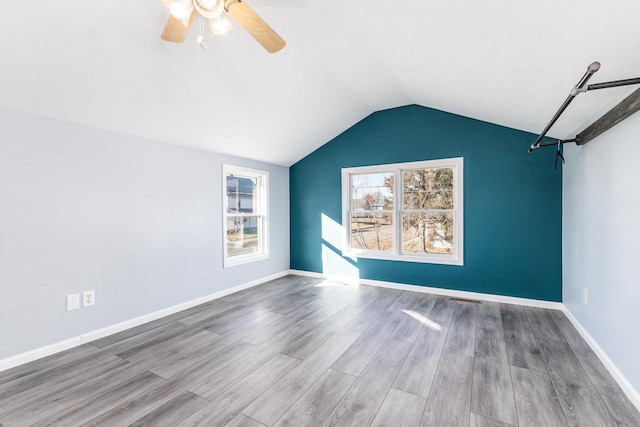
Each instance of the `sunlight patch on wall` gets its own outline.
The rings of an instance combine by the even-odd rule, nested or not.
[[[321,219],[322,239],[329,244],[339,251],[343,251],[343,227],[338,223],[323,213],[321,215]]]
[[[355,283],[359,278],[359,270],[357,266],[357,260],[352,258],[346,258],[342,256],[342,250],[343,230],[342,226],[335,221],[324,214],[321,214],[322,240],[321,250],[322,262],[322,273],[328,275],[328,277],[335,277],[342,281],[346,278],[355,279]]]
[[[322,273],[326,275],[331,280],[342,281],[346,281],[346,279],[354,279],[354,281],[349,280],[347,283],[357,283],[359,276],[359,269],[345,258],[344,258],[331,247],[323,243],[322,246]]]

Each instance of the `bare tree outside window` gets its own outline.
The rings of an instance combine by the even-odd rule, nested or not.
[[[402,217],[402,251],[412,253],[428,253],[453,254],[454,217],[453,213],[454,203],[453,168],[434,168],[432,169],[406,170],[402,171],[403,208],[401,213]]]
[[[463,265],[463,158],[455,158],[347,168],[342,169],[343,183],[343,223],[345,227],[345,254],[358,257],[458,265]]]

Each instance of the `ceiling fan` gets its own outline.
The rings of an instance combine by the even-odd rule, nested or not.
[[[162,0],[163,4],[170,12],[168,21],[161,35],[162,39],[166,41],[180,43],[185,41],[195,18],[198,14],[208,20],[211,31],[214,35],[226,32],[233,28],[228,16],[229,15],[269,52],[274,53],[282,49],[285,45],[285,41],[259,16],[244,2],[240,0]],[[202,47],[207,48],[201,33],[198,41]]]

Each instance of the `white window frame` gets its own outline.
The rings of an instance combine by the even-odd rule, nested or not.
[[[223,255],[223,267],[227,268],[253,262],[270,259],[268,205],[269,177],[269,172],[267,171],[231,165],[227,164],[223,164],[222,173],[222,191]],[[258,237],[259,247],[258,252],[251,254],[232,256],[228,256],[227,231],[227,227],[228,219],[232,217],[242,217],[245,216],[258,216]],[[237,175],[257,178],[256,213],[248,214],[239,213],[237,214],[231,214],[227,212],[227,205],[228,201],[227,192],[227,175]]]
[[[464,198],[463,191],[464,163],[462,157],[370,166],[347,168],[342,168],[342,190],[343,256],[348,257],[440,264],[463,266],[464,246],[464,208],[463,204]],[[450,210],[433,210],[438,212],[447,211],[454,213],[454,229],[453,254],[443,254],[403,253],[401,246],[401,234],[402,230],[401,217],[403,210],[402,171],[414,169],[444,168],[449,167],[453,169],[454,209]],[[351,223],[350,216],[352,199],[351,194],[351,175],[382,173],[394,173],[394,207],[392,215],[393,225],[393,242],[391,251],[364,250],[351,248]]]

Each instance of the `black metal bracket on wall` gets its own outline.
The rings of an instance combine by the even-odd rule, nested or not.
[[[530,147],[528,151],[530,153],[541,147],[552,146],[558,146],[558,151],[561,144],[574,142],[578,145],[583,145],[590,141],[630,116],[634,113],[640,110],[640,88],[635,91],[572,139],[541,142],[551,128],[574,99],[578,95],[588,91],[629,85],[640,84],[640,78],[635,78],[587,85],[588,81],[600,68],[600,62],[593,62],[588,68],[585,74],[571,91],[569,95],[561,106],[538,137]]]

